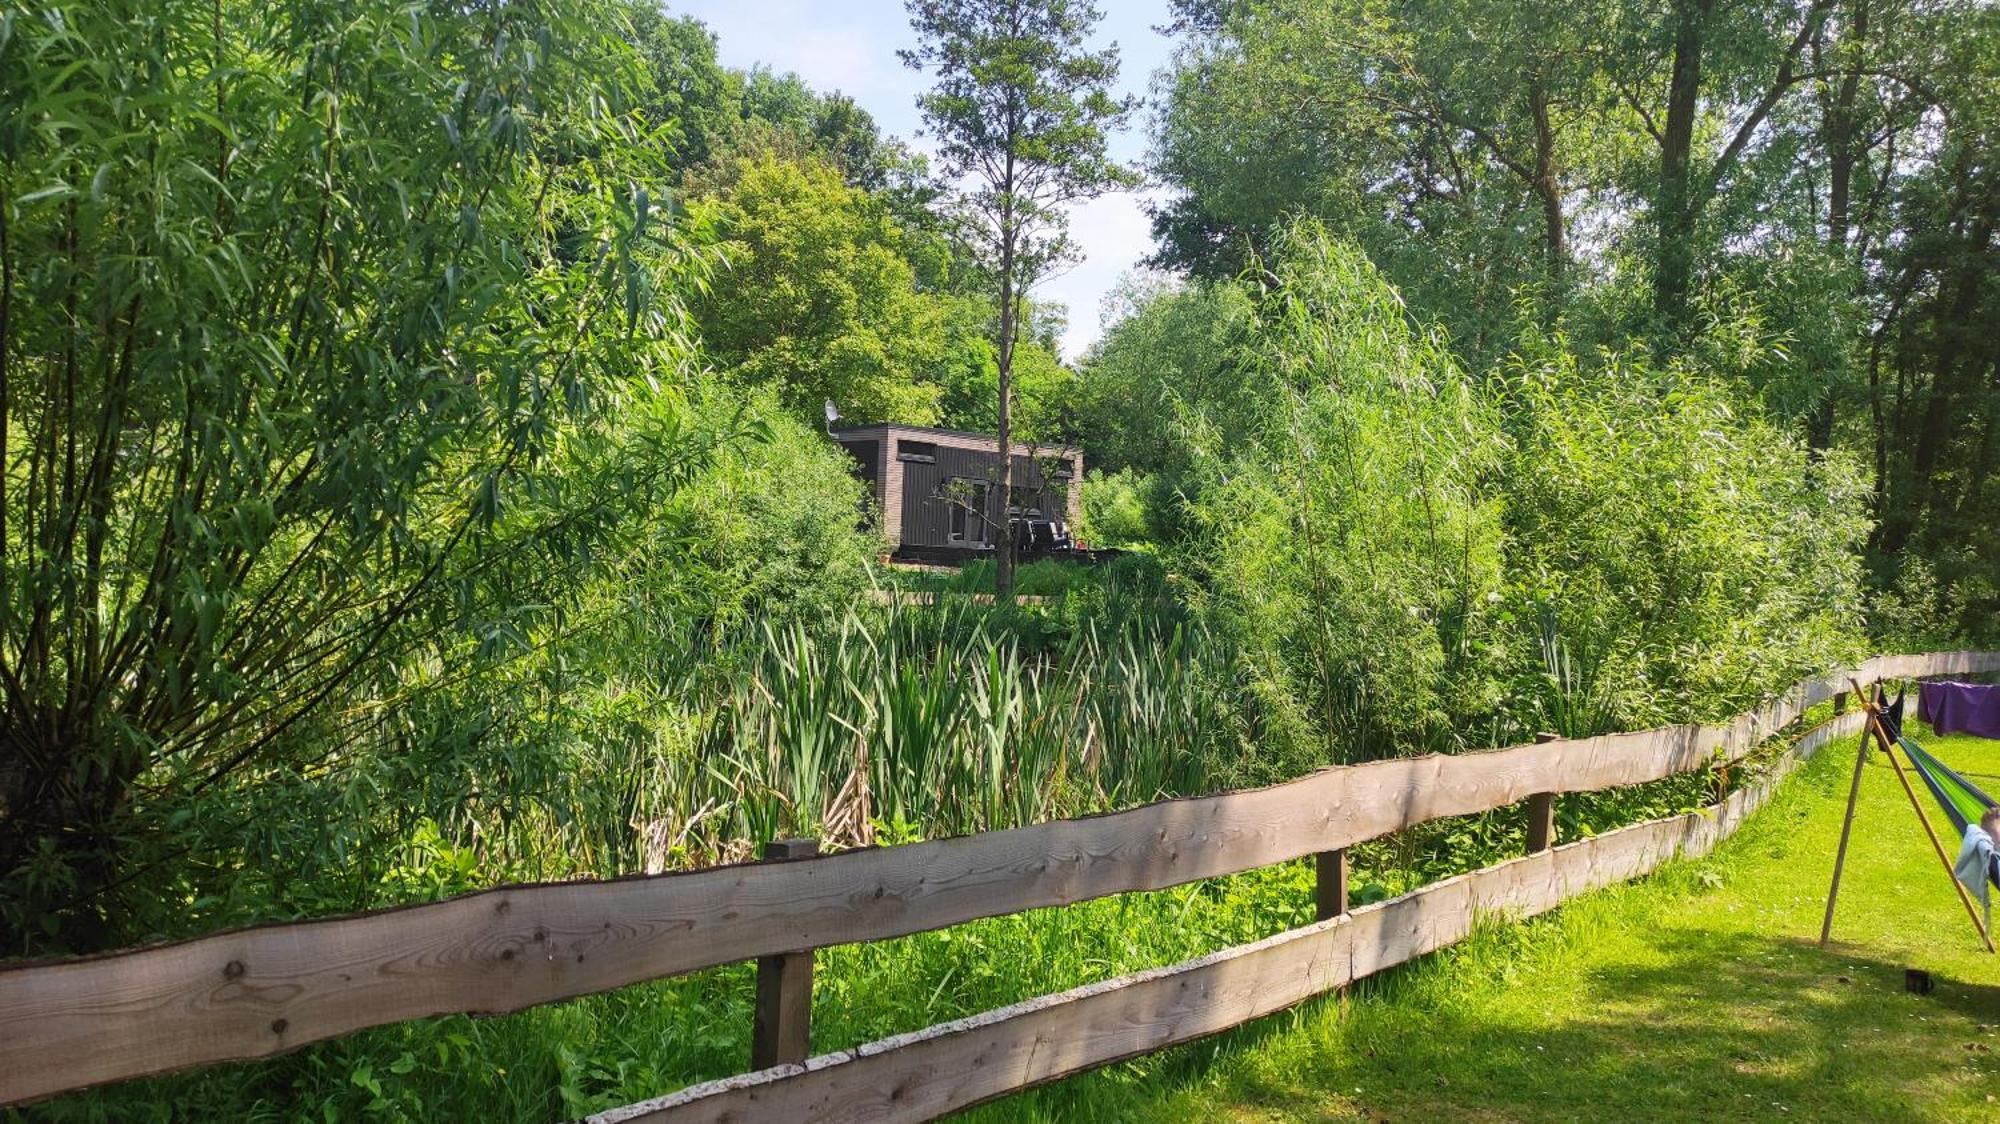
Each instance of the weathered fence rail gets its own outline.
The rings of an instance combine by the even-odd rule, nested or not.
[[[1178,965],[1117,978],[809,1060],[688,1088],[676,1094],[598,1114],[590,1122],[791,1120],[823,1122],[922,1121],[1088,1068],[1199,1038],[1270,1013],[1457,941],[1484,915],[1533,916],[1555,907],[1569,897],[1640,876],[1672,858],[1704,854],[1762,805],[1785,771],[1836,736],[1860,732],[1863,714],[1855,710],[1802,738],[1773,773],[1703,812],[1646,822],[1434,883],[1409,894]]]
[[[1342,872],[1346,847],[1425,821],[1491,810],[1528,799],[1650,781],[1743,757],[1814,705],[1859,682],[2000,670],[2000,651],[1880,657],[1853,671],[1807,682],[1729,725],[1693,725],[1329,769],[1284,784],[943,841],[623,880],[507,887],[442,902],[328,920],[251,928],[112,955],[0,969],[0,1104],[198,1064],[260,1057],[370,1026],[441,1014],[502,1012],[753,958],[797,979],[816,947],[901,936],[982,918],[1225,875],[1312,855]],[[779,1065],[606,1114],[604,1118],[921,1119],[1064,1074],[1222,1029],[1459,939],[1478,911],[1539,912],[1582,890],[1636,876],[1672,856],[1708,849],[1763,799],[1770,782],[1736,792],[1707,816],[1672,817],[1547,850],[1349,913],[1321,900],[1322,922],[1254,944],[794,1065],[807,1039],[796,987],[772,980],[771,1026],[759,1028]],[[1796,757],[1855,725],[1851,716],[1820,727],[1791,750]]]

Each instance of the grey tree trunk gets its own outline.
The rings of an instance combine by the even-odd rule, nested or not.
[[[1707,23],[1715,0],[1679,0],[1674,6],[1675,32],[1673,61],[1661,148],[1660,179],[1654,217],[1658,241],[1654,293],[1656,313],[1671,331],[1680,331],[1687,321],[1694,266],[1695,187],[1692,162],[1694,133],[1698,115],[1702,57]]]
[[[996,559],[996,602],[1012,602],[1015,564],[1014,530],[1011,509],[1013,473],[1011,403],[1012,373],[1017,328],[1016,297],[1017,224],[1016,220],[1013,143],[1015,128],[1010,120],[1008,131],[1008,149],[1003,173],[1000,223],[1001,253],[997,363],[997,439],[999,460],[1000,522]]]

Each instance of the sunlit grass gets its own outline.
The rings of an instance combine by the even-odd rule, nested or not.
[[[1832,745],[1716,856],[1676,866],[1647,882],[1599,893],[1532,923],[1490,928],[1451,950],[1353,989],[1346,1004],[1323,1000],[1152,1064],[1144,1082],[1122,1073],[1091,1075],[986,1111],[986,1119],[1417,1120],[1755,1119],[1965,1121],[2000,1117],[2000,959],[1983,952],[1901,790],[1878,754],[1867,771],[1831,949],[1821,951],[1817,939],[1855,746]],[[1969,773],[2000,774],[2000,742],[1923,736],[1927,748]],[[1929,970],[1937,989],[1926,997],[1904,991],[1904,968]]]

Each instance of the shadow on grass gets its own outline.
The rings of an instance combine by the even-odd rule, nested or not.
[[[2000,1090],[2000,987],[1936,975],[1934,992],[1921,996],[1904,991],[1904,965],[1867,959],[1837,946],[1824,952],[1810,941],[1671,930],[1654,934],[1628,963],[1590,969],[1578,988],[1483,983],[1461,997],[1437,987],[1442,977],[1390,975],[1350,1007],[1345,1026],[1333,1033],[1329,1001],[1302,1017],[1317,1032],[1270,1035],[1285,1014],[1237,1035],[1221,1053],[1281,1049],[1288,1038],[1303,1050],[1223,1077],[1234,1119],[1552,1121],[1589,1120],[1956,1120],[2000,1117],[1985,1095]],[[1216,1076],[1193,1057],[1167,1074],[1157,1115],[1141,1109],[1130,1118],[1187,1117],[1174,1089],[1212,1085]],[[1542,996],[1568,1009],[1537,1007]]]

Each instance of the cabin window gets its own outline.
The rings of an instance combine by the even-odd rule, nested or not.
[[[987,528],[984,516],[988,491],[988,484],[960,479],[947,481],[947,501],[950,506],[950,539],[955,542],[982,543],[987,541]]]
[[[905,462],[932,464],[936,463],[936,446],[934,442],[899,441],[897,445],[899,460]]]

